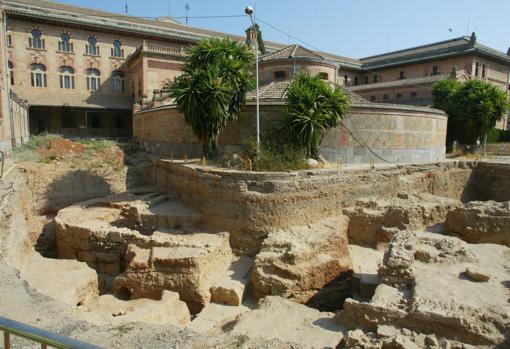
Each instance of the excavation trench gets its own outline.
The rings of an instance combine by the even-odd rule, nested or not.
[[[226,304],[237,309],[232,314],[233,318],[248,310],[246,305],[268,296],[279,296],[324,311],[334,312],[342,309],[346,298],[368,303],[381,283],[381,267],[385,262],[384,252],[392,240],[402,232],[423,231],[433,234],[453,235],[471,243],[486,242],[510,246],[509,206],[505,201],[510,200],[510,165],[462,163],[401,167],[376,171],[355,171],[339,176],[325,172],[285,176],[203,171],[196,167],[159,161],[152,165],[147,179],[150,186],[74,203],[41,220],[34,245],[50,267],[63,268],[67,276],[72,271],[76,277],[75,291],[65,293],[64,300],[87,310],[106,313],[116,318],[139,319],[161,323],[189,324],[191,315],[197,319],[210,313],[210,304]],[[501,190],[494,190],[494,182]],[[59,264],[69,260],[69,265]]]

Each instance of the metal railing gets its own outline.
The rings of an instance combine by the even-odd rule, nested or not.
[[[0,151],[0,179],[4,178],[3,177],[4,170],[5,154],[3,151]]]
[[[64,349],[101,349],[100,347],[96,346],[53,333],[12,320],[0,316],[0,330],[2,330],[4,335],[4,349],[11,349],[11,336],[13,335],[21,337],[41,344],[41,349],[53,348]]]

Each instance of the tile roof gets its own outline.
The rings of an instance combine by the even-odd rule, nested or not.
[[[273,101],[271,102],[283,101],[285,98],[287,88],[292,80],[273,81],[267,84],[260,86],[260,93],[259,97],[261,101]],[[370,102],[357,94],[356,93],[345,88],[337,85],[339,87],[349,96],[350,102],[354,104],[359,103],[370,103]],[[247,93],[246,99],[247,103],[254,103],[256,100],[256,91],[252,90]]]
[[[364,69],[374,69],[383,68],[422,61],[431,60],[470,53],[473,54],[477,53],[482,55],[486,55],[505,64],[510,65],[510,57],[503,53],[471,40],[467,35],[449,40],[419,46],[406,49],[368,57],[362,58],[360,60]]]
[[[298,58],[308,58],[315,59],[324,60],[325,58],[317,53],[314,52],[299,45],[290,45],[274,52],[265,55],[259,58],[263,61],[275,59]]]

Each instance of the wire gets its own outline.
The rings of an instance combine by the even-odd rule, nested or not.
[[[357,142],[362,146],[366,147],[373,155],[379,159],[384,162],[393,164],[397,162],[395,162],[391,161],[384,158],[375,152],[363,139],[359,140],[349,128],[342,122],[341,121],[341,126],[346,129],[349,133],[354,139]],[[354,127],[356,128],[355,124],[353,122]]]

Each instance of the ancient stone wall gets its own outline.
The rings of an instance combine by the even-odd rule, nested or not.
[[[180,162],[156,160],[149,169],[149,181],[153,183],[159,191],[177,193],[186,204],[200,210],[205,224],[212,227],[230,232],[230,242],[237,253],[254,254],[270,230],[302,224],[308,224],[327,217],[338,216],[343,208],[364,197],[383,197],[393,196],[402,191],[427,192],[437,195],[458,199],[465,199],[466,189],[472,175],[474,163],[460,163],[453,162],[437,164],[392,167],[387,169],[345,171],[336,176],[336,171],[313,171],[289,173],[263,173],[214,170],[205,170],[197,165],[184,165]]]

